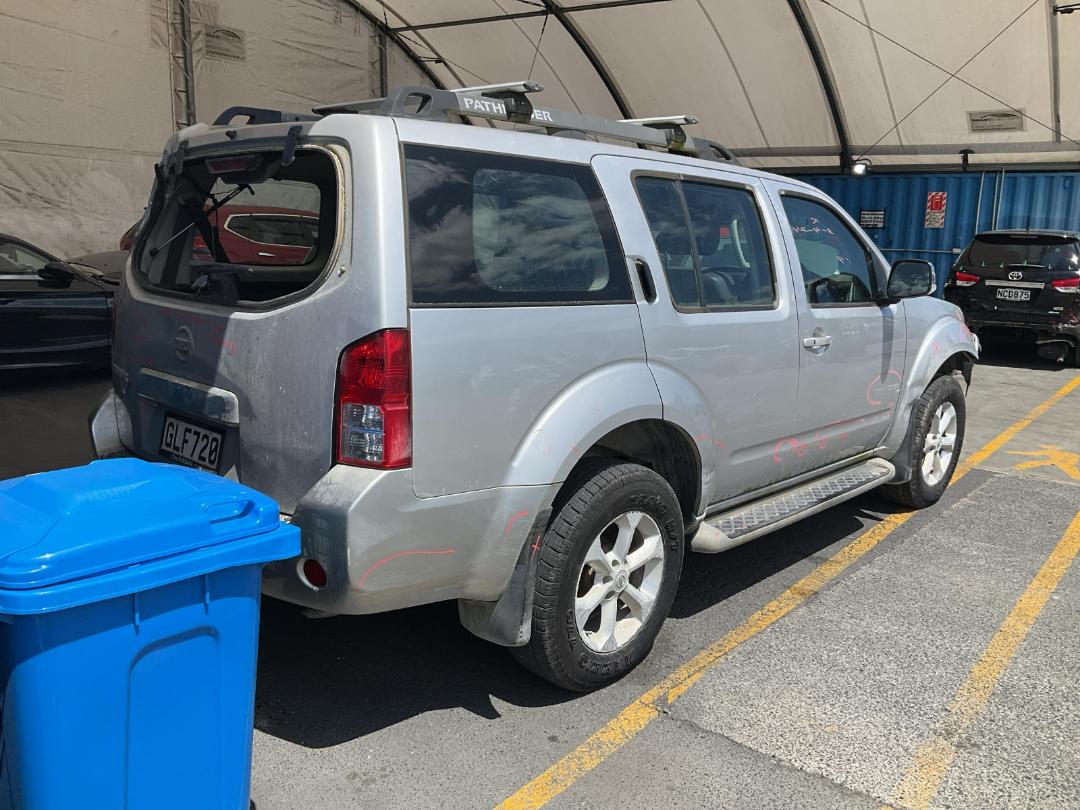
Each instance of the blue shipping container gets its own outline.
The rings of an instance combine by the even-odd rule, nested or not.
[[[1080,172],[1017,172],[991,171],[876,174],[859,177],[844,175],[803,175],[795,178],[815,186],[834,198],[859,222],[862,212],[884,212],[882,227],[863,227],[888,259],[921,258],[931,261],[936,267],[940,290],[954,260],[977,232],[999,228],[1052,228],[1080,230]],[[928,195],[936,192],[946,192],[945,210],[941,227],[927,227]]]

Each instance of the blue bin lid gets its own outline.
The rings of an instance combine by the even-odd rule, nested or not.
[[[142,563],[188,554],[197,565],[197,552],[279,528],[280,514],[274,500],[231,480],[189,468],[124,458],[96,461],[85,466],[25,476],[0,483],[0,590],[37,589],[97,576]]]

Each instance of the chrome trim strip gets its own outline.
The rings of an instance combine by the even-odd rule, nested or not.
[[[1042,282],[1013,281],[1007,280],[985,279],[984,284],[991,287],[1010,287],[1034,289],[1043,289],[1046,285]]]

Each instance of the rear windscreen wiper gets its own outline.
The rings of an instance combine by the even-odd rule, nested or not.
[[[1004,267],[1015,268],[1019,268],[1023,267],[1039,269],[1046,269],[1047,265],[1024,261],[1024,262],[1007,263]]]

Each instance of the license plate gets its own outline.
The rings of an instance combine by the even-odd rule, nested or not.
[[[996,295],[998,299],[1017,301],[1028,301],[1031,297],[1031,291],[1026,289],[1004,288],[998,288]]]
[[[219,431],[194,424],[166,413],[160,447],[161,455],[183,464],[194,466],[214,472],[218,472],[223,442],[223,433]]]

